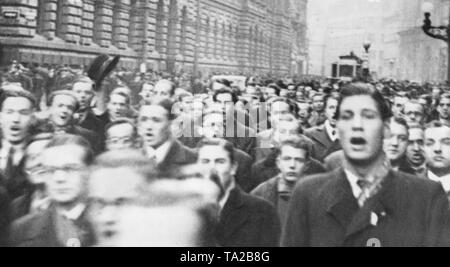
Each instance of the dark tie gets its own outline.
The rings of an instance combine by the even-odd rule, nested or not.
[[[14,168],[14,160],[15,150],[12,146],[8,154],[7,163],[5,169],[5,175],[7,180],[9,180],[13,178]]]

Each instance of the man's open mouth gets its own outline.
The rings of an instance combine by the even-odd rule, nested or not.
[[[368,144],[367,143],[367,142],[364,138],[358,137],[354,137],[356,138],[351,138],[350,142],[351,142],[352,145],[357,145],[359,146]]]

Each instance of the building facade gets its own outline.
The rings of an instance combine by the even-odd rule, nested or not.
[[[214,72],[245,73],[249,72],[295,74],[303,71],[303,63],[306,57],[306,0],[60,0],[0,0],[0,43],[3,54],[2,64],[16,59],[22,62],[33,62],[44,64],[88,65],[95,56],[101,53],[121,56],[122,67],[135,68],[145,61],[147,67],[154,70],[174,72],[179,70],[208,73]]]
[[[310,43],[309,49],[311,74],[330,75],[331,63],[337,60],[339,56],[347,54],[352,51],[360,57],[363,53],[362,43],[368,39],[372,45],[370,51],[370,69],[376,78],[386,78],[400,80],[408,80],[420,82],[441,82],[447,80],[447,44],[442,41],[430,38],[423,32],[422,28],[424,17],[422,6],[424,2],[430,2],[434,4],[434,8],[431,19],[434,25],[447,25],[449,16],[449,0],[327,0],[326,4],[311,3],[317,11],[309,16],[322,16],[319,20],[326,33],[315,31],[316,26],[311,26]]]

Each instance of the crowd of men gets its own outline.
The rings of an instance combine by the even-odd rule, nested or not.
[[[147,77],[136,86],[122,81],[105,90],[81,71],[63,85],[53,84],[54,89],[32,90],[17,80],[2,79],[0,109],[1,138],[0,147],[0,246],[160,246],[255,247],[300,246],[450,246],[450,93],[446,87],[380,81],[371,83],[331,83],[249,79],[245,88],[237,88],[228,80],[211,80],[206,87],[182,88],[169,79]]]

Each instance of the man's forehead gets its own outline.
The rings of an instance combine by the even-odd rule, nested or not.
[[[205,145],[199,149],[199,157],[206,158],[213,158],[211,157],[218,158],[223,158],[226,153],[227,153],[224,148],[218,145]],[[214,153],[209,153],[212,151],[214,151]]]
[[[232,95],[228,93],[220,93],[222,94],[218,94],[217,97],[218,100],[222,100],[231,101],[232,99]]]
[[[288,155],[293,156],[291,155],[298,157],[304,157],[306,153],[306,152],[304,149],[300,148],[296,148],[291,145],[285,145],[280,148],[281,153],[282,157],[284,155]]]
[[[405,110],[413,109],[417,109],[415,110],[419,109],[422,110],[423,108],[422,104],[418,103],[407,102],[405,105]]]
[[[131,124],[127,123],[123,123],[111,127],[107,132],[108,136],[126,135],[132,135],[133,133],[133,127]]]
[[[450,127],[440,127],[438,128],[427,128],[425,132],[425,136],[427,139],[430,138],[449,138],[450,136]]]
[[[59,103],[61,102],[66,103],[68,102],[72,104],[76,104],[78,101],[73,96],[61,94],[62,95],[59,95],[55,96],[53,102],[55,103]]]
[[[6,99],[3,104],[3,108],[7,107],[8,108],[20,109],[25,107],[30,109],[32,108],[32,104],[30,100],[24,97],[10,97]]]
[[[78,82],[73,85],[73,90],[90,90],[92,89],[92,85],[91,83],[83,82]]]
[[[375,100],[371,97],[367,95],[356,95],[358,96],[353,96],[347,97],[342,101],[341,106],[341,110],[373,110],[378,111]]]

